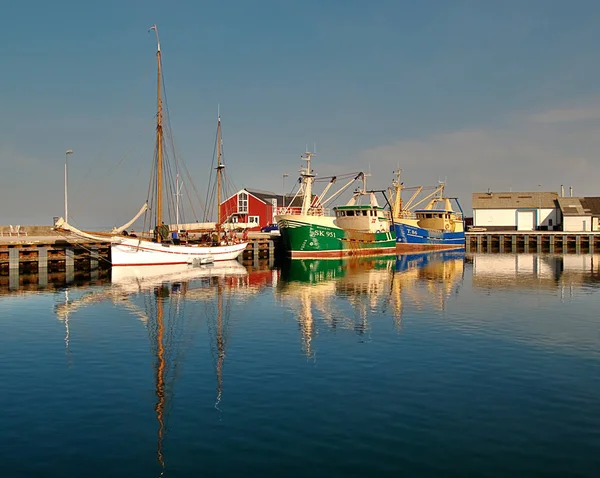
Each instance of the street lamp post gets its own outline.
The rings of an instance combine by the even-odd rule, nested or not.
[[[68,156],[74,152],[70,149],[66,151],[65,156],[65,168],[64,172],[65,188],[64,196],[65,202],[65,215],[64,219],[67,223],[68,221]]]
[[[283,195],[283,205],[285,208],[285,195],[286,197],[285,188],[285,178],[289,176],[288,175],[287,173],[284,173],[282,176]]]
[[[538,184],[539,191],[538,194],[538,230],[541,230],[542,222],[543,221],[541,205],[541,191],[542,185]]]

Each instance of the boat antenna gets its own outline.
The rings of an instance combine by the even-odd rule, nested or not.
[[[153,30],[155,31],[157,42],[157,52],[160,52],[160,43],[158,30],[156,24],[155,24],[151,26],[148,31],[149,32]]]

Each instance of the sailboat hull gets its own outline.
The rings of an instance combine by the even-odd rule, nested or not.
[[[154,242],[132,238],[123,238],[117,243],[111,243],[111,262],[113,266],[145,266],[175,264],[189,264],[212,258],[213,261],[222,261],[235,259],[245,250],[247,243],[215,246],[189,245],[176,245]]]

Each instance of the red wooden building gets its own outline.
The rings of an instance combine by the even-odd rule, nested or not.
[[[293,200],[293,208],[288,203],[292,198],[265,191],[242,189],[221,203],[220,208],[221,215],[224,223],[234,223],[250,230],[258,231],[263,227],[274,222],[274,217],[278,214],[282,213],[283,209],[289,210],[289,213],[298,214],[301,208],[301,200],[297,198]]]

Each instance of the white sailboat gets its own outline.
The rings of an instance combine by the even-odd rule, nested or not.
[[[158,79],[157,84],[156,165],[155,183],[153,187],[156,199],[155,212],[155,225],[154,230],[136,237],[121,234],[147,209],[147,204],[140,210],[134,219],[122,227],[113,230],[111,234],[105,235],[86,233],[68,224],[65,218],[58,221],[55,227],[64,229],[87,238],[111,242],[111,262],[113,266],[145,266],[175,264],[196,264],[235,259],[246,249],[247,242],[228,243],[227,239],[220,239],[220,216],[216,228],[216,241],[211,237],[209,242],[204,242],[179,244],[171,239],[171,228],[163,223],[163,195],[165,195],[163,153],[164,149],[163,138],[163,122],[161,54],[160,44],[157,26],[153,25],[150,29],[155,31],[157,42],[157,57]],[[221,174],[221,166],[216,173]]]

